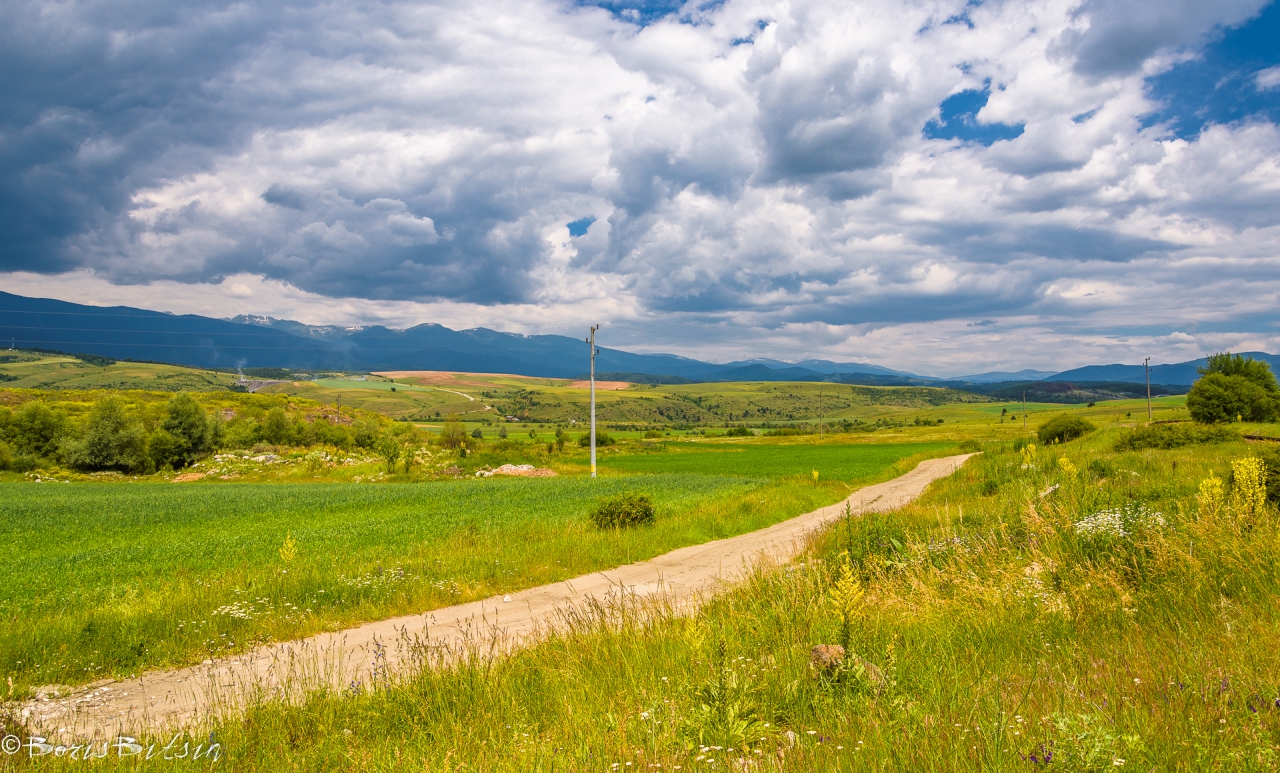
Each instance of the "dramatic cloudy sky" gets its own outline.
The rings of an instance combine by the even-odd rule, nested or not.
[[[441,324],[578,335],[598,321],[607,344],[723,360],[745,357],[857,359],[934,374],[1121,361],[1179,361],[1223,348],[1280,350],[1280,7],[1261,0],[813,0],[670,2],[516,0],[307,3],[140,0],[9,1],[0,10],[0,288],[21,294],[224,316],[254,312],[318,323]]]

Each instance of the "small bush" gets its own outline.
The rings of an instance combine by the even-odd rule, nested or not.
[[[725,434],[728,437],[747,437],[753,434],[750,429],[749,429],[744,426],[737,426],[729,429]]]
[[[1199,426],[1187,424],[1167,424],[1135,428],[1117,440],[1115,444],[1115,451],[1126,451],[1142,449],[1170,449],[1193,445],[1222,443],[1241,439],[1239,434],[1229,428],[1213,426]]]
[[[1088,472],[1096,479],[1103,479],[1111,477],[1114,473],[1114,468],[1108,461],[1096,458],[1089,461],[1087,468]]]
[[[483,432],[481,428],[477,428],[472,431],[471,436],[474,439],[483,439]]]
[[[601,500],[591,515],[593,523],[600,529],[612,529],[651,524],[655,519],[655,510],[651,500],[647,495],[632,492],[628,492],[617,496]]]
[[[615,445],[617,441],[606,433],[597,431],[596,436],[596,443],[598,448]],[[580,436],[577,444],[581,447],[586,448],[590,446],[590,433],[588,432]]]
[[[981,443],[975,440],[970,439],[962,442],[957,446],[957,450],[963,453],[976,453],[981,452],[983,448]]]
[[[1041,425],[1036,432],[1041,444],[1060,443],[1065,443],[1083,436],[1094,430],[1096,426],[1082,418],[1066,414],[1062,414]]]

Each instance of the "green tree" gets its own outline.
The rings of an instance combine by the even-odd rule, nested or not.
[[[161,441],[160,431],[153,435],[151,446],[151,456],[158,466],[167,462],[175,468],[185,467],[210,451],[213,444],[212,422],[191,394],[183,392],[174,396],[166,405],[166,416],[160,428],[172,440]],[[157,451],[160,445],[168,445],[164,458],[157,458]]]
[[[271,409],[258,428],[259,437],[265,442],[274,445],[288,445],[293,442],[295,434],[293,425],[284,409],[277,407]]]
[[[396,466],[400,459],[403,452],[402,446],[398,438],[390,433],[386,433],[379,438],[375,445],[376,452],[382,457],[386,464],[388,473],[393,475],[396,471]]]
[[[147,438],[141,423],[128,415],[124,401],[117,396],[109,396],[98,401],[93,407],[81,438],[65,442],[63,451],[67,462],[75,468],[86,470],[116,470],[126,472],[135,472],[143,469],[147,460],[146,450]]]
[[[1201,376],[1192,387],[1187,397],[1187,407],[1193,419],[1202,423],[1224,423],[1239,419],[1257,422],[1275,421],[1280,415],[1280,387],[1268,363],[1228,353],[1210,355],[1205,366],[1199,369]]]
[[[363,449],[374,449],[381,434],[381,428],[378,422],[371,418],[361,418],[354,423],[352,437],[356,446]]]
[[[68,432],[69,426],[67,416],[63,411],[51,408],[39,402],[29,402],[17,411],[10,424],[10,436],[18,454],[47,457],[55,456],[64,435]]]
[[[441,444],[443,448],[450,449],[457,449],[463,446],[466,437],[465,433],[465,429],[457,416],[451,414],[445,419],[441,434]]]

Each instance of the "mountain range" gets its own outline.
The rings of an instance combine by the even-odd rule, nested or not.
[[[498,373],[557,378],[577,378],[587,371],[587,346],[583,340],[557,335],[524,335],[479,328],[458,331],[436,324],[423,324],[400,331],[381,326],[344,327],[312,325],[269,317],[243,315],[228,319],[166,313],[128,307],[98,307],[0,292],[0,338],[14,346],[211,368],[276,367],[304,370],[444,370]],[[1035,370],[985,372],[945,380],[867,363],[809,359],[794,363],[764,358],[717,364],[669,354],[639,354],[601,346],[595,362],[598,375],[649,381],[828,381],[857,384],[950,386],[985,392],[1039,382],[1068,382],[1085,385],[1144,383],[1145,373],[1141,365],[1093,365],[1055,373]],[[1193,383],[1203,359],[1151,367],[1151,383],[1185,388]],[[1280,368],[1280,356],[1254,352],[1248,354]]]

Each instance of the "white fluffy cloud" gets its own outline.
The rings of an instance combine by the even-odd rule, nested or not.
[[[10,286],[35,295],[112,297],[117,302],[195,312],[195,301],[318,322],[434,322],[547,332],[594,319],[616,327],[618,344],[720,359],[746,356],[859,358],[939,373],[1155,356],[1177,360],[1223,346],[1280,349],[1275,307],[1280,287],[1280,132],[1269,122],[1216,125],[1190,141],[1143,122],[1153,109],[1143,79],[1194,53],[1216,26],[1242,23],[1258,10],[1259,0],[1205,4],[1044,0],[1040,2],[732,0],[640,26],[603,9],[541,0],[321,5],[277,9],[248,3],[176,6],[147,13],[106,0],[78,5],[11,4],[0,64],[22,64],[43,89],[0,75],[0,86],[16,106],[0,127],[1,205]],[[966,90],[990,94],[969,124],[1023,127],[1017,138],[988,143],[928,137],[945,99]],[[595,217],[585,236],[570,237],[567,222]]]

